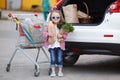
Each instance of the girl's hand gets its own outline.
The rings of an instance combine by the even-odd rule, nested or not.
[[[62,35],[60,34],[57,35],[58,38],[62,38]]]

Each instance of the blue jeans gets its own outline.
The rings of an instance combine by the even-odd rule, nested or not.
[[[63,52],[61,48],[50,48],[49,50],[51,59],[51,63],[50,67],[55,67],[56,62],[58,66],[59,67],[63,67],[63,57],[62,59]]]

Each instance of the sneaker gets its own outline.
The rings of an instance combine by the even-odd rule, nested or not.
[[[61,77],[63,76],[63,73],[62,72],[58,72],[58,76]]]
[[[50,76],[52,77],[56,76],[55,72],[51,72]]]

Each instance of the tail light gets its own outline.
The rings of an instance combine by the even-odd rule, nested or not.
[[[120,0],[115,1],[117,2],[112,3],[112,5],[110,7],[109,11],[112,13],[119,13],[120,11]]]

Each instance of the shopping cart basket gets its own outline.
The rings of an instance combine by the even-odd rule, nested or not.
[[[13,53],[11,58],[8,64],[7,63],[6,71],[9,72],[10,70],[11,63],[14,57],[18,50],[22,53],[21,54],[25,55],[27,59],[28,58],[35,66],[35,69],[34,76],[37,76],[35,77],[39,76],[40,72],[40,68],[39,63],[46,63],[50,62],[49,57],[43,46],[43,44],[45,40],[43,36],[43,31],[45,27],[44,24],[43,20],[41,23],[40,17],[39,19],[38,14],[15,14],[13,15],[12,13],[8,13],[10,14],[8,15],[10,20],[11,20],[13,24],[15,24],[17,32],[18,32],[17,40],[17,44],[14,52]],[[36,60],[33,59],[25,50],[26,49],[38,49],[37,55],[36,56]],[[40,52],[40,50],[42,50],[47,59],[47,61],[43,61],[38,63],[38,59]],[[33,34],[32,32],[33,30]],[[34,28],[36,29],[33,29]],[[36,33],[38,34],[35,34]]]

